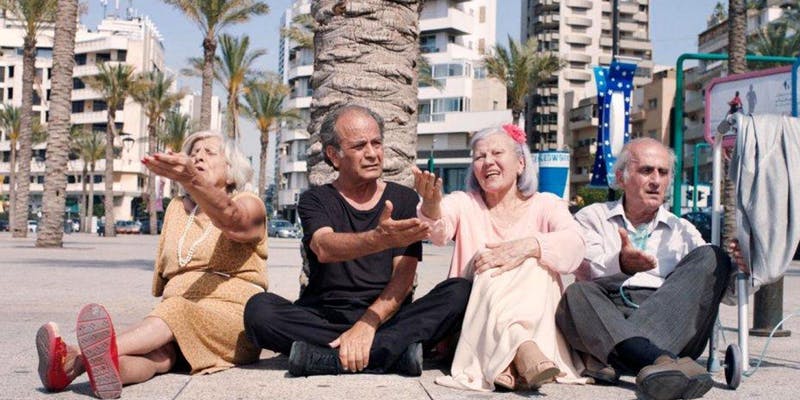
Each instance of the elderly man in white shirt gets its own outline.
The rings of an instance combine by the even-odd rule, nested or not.
[[[703,351],[715,321],[719,305],[732,273],[730,259],[719,248],[706,244],[695,227],[663,207],[671,179],[675,157],[671,150],[655,139],[641,138],[630,141],[622,150],[614,167],[617,184],[625,193],[620,201],[594,204],[581,210],[574,216],[582,227],[587,250],[584,261],[576,274],[578,280],[566,289],[556,315],[558,326],[572,347],[584,355],[587,367],[584,374],[604,383],[616,384],[620,371],[637,375],[637,388],[650,399],[701,398],[713,385],[712,377],[695,360]]]

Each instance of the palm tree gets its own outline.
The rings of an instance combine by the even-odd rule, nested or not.
[[[31,163],[32,157],[32,129],[33,85],[35,77],[35,67],[37,36],[44,24],[53,23],[58,6],[56,0],[4,0],[1,4],[12,15],[22,22],[25,35],[23,41],[22,101],[19,136],[19,163],[20,167],[16,181],[18,185],[13,194],[15,207],[13,211],[14,216],[11,228],[14,237],[27,237],[27,227]]]
[[[16,167],[17,145],[20,132],[20,126],[21,112],[19,107],[14,107],[6,104],[0,111],[0,126],[8,138],[10,143],[9,191],[10,211],[15,210],[15,189]],[[9,225],[13,227],[14,212],[9,212]]]
[[[244,96],[245,103],[243,109],[246,116],[255,122],[256,126],[260,132],[260,142],[261,146],[259,166],[258,193],[260,198],[265,198],[266,180],[266,168],[270,131],[273,125],[283,120],[300,118],[295,110],[284,110],[283,104],[290,91],[289,87],[280,83],[277,79],[268,79],[260,82],[249,82],[247,86],[251,89]]]
[[[252,68],[256,60],[267,53],[265,49],[250,49],[250,38],[246,35],[239,38],[224,34],[220,38],[220,55],[217,59],[219,82],[227,89],[227,133],[229,138],[239,140],[238,122],[241,94],[247,91],[243,83],[253,72]]]
[[[78,129],[74,131],[73,140],[73,148],[79,155],[83,163],[82,193],[86,200],[81,202],[82,214],[81,225],[84,232],[91,233],[91,219],[94,214],[94,177],[96,169],[96,162],[104,157],[105,153],[106,143],[102,133],[92,130],[86,131],[82,129]],[[88,196],[87,193],[87,185],[88,187]]]
[[[42,220],[37,231],[36,247],[62,247],[64,216],[66,202],[67,170],[69,151],[69,134],[71,114],[71,97],[73,84],[72,80],[74,61],[75,36],[77,30],[78,0],[58,0],[58,14],[56,18],[53,51],[53,76],[51,80],[52,93],[50,105],[50,117],[46,153],[45,176],[43,200]]]
[[[334,171],[324,163],[318,133],[323,118],[331,108],[347,104],[356,104],[368,107],[382,116],[385,121],[384,147],[385,151],[383,179],[410,186],[414,183],[411,169],[416,159],[416,149],[418,73],[416,62],[419,56],[419,13],[423,0],[363,0],[358,2],[357,12],[352,12],[350,3],[333,0],[312,1],[311,12],[318,26],[315,32],[315,69],[312,76],[313,90],[311,121],[308,130],[312,134],[309,160],[309,182],[315,186],[335,179]],[[379,30],[381,35],[372,34]]]
[[[745,57],[746,55],[746,17],[745,0],[729,0],[728,14],[729,18],[729,22],[728,41],[729,45],[728,54],[728,74],[740,74],[746,72],[747,68]],[[725,249],[736,236],[736,222],[734,217],[736,208],[735,191],[735,187],[732,181],[728,177],[728,171],[730,167],[730,160],[725,160],[725,170],[723,182],[724,204],[724,212],[727,217],[724,222],[723,234]]]
[[[175,152],[180,152],[185,138],[193,129],[191,121],[189,116],[175,111],[167,113],[164,123],[160,130],[158,135],[161,142],[165,147],[170,149]],[[176,198],[178,191],[177,185],[173,182],[170,192],[170,198]]]
[[[257,0],[164,0],[164,2],[178,8],[193,22],[199,27],[204,36],[202,45],[204,53],[203,58],[202,91],[200,129],[209,129],[211,117],[211,104],[214,61],[217,44],[217,35],[224,27],[248,21],[251,16],[263,15],[269,12],[269,7],[264,2]]]
[[[125,64],[101,63],[97,65],[99,74],[84,79],[89,86],[100,93],[107,106],[107,124],[105,140],[107,144],[113,144],[116,134],[116,111],[122,109],[128,96],[140,89],[142,83],[136,77],[132,66]],[[104,180],[105,185],[104,196],[105,218],[105,237],[115,237],[115,221],[113,203],[113,166],[114,154],[112,145],[107,145],[105,151],[105,169]]]
[[[185,93],[170,91],[175,79],[166,76],[162,71],[152,71],[138,75],[138,79],[143,83],[142,87],[132,93],[132,97],[141,104],[148,119],[148,154],[154,154],[157,150],[158,135],[157,128],[165,113],[174,107],[184,97]],[[148,207],[151,227],[157,227],[155,174],[149,170],[148,177]],[[150,234],[158,235],[158,229],[150,229]]]
[[[758,31],[756,39],[747,45],[748,53],[752,54],[774,56],[783,56],[796,57],[800,48],[800,36],[795,32],[791,32],[788,23],[780,20],[766,26]],[[769,63],[750,62],[748,65],[749,69],[754,70],[768,68],[774,66]]]
[[[556,55],[551,53],[543,53],[537,50],[537,42],[535,38],[530,38],[523,46],[508,36],[508,49],[497,44],[483,60],[489,77],[495,78],[505,85],[507,96],[507,107],[512,110],[513,124],[518,125],[525,106],[525,102],[530,93],[534,92],[541,82],[548,79],[562,68],[565,62]]]

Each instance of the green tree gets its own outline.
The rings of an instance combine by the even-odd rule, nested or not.
[[[506,87],[507,101],[507,107],[512,110],[513,123],[517,126],[524,110],[529,94],[533,93],[541,82],[548,79],[562,68],[566,63],[555,54],[540,52],[537,48],[537,42],[533,37],[522,45],[508,36],[508,48],[498,44],[483,59],[489,77],[496,78]]]
[[[91,233],[91,218],[94,214],[94,178],[96,170],[96,162],[104,158],[106,145],[105,139],[101,131],[87,130],[77,126],[72,132],[72,147],[82,161],[83,166],[82,177],[82,196],[84,200],[81,203],[81,226],[83,231],[87,233]]]
[[[748,53],[757,55],[776,56],[783,56],[796,57],[800,49],[800,36],[794,30],[790,29],[787,22],[781,20],[769,24],[759,30],[755,39],[747,44]],[[775,67],[774,63],[768,63],[748,62],[748,69],[755,70]]]
[[[253,67],[257,59],[267,53],[265,49],[250,49],[250,38],[246,35],[239,38],[224,34],[220,38],[220,55],[217,59],[218,71],[217,75],[222,85],[226,88],[227,98],[226,116],[227,120],[227,133],[229,138],[239,140],[238,123],[241,94],[248,92],[244,81],[253,74]]]
[[[57,0],[0,0],[0,5],[15,18],[21,21],[24,33],[23,43],[22,99],[19,138],[19,169],[15,189],[11,194],[15,197],[11,230],[13,237],[27,237],[27,227],[31,164],[32,158],[32,133],[33,88],[35,77],[35,68],[37,37],[41,32],[42,27],[53,22],[57,11]]]
[[[188,115],[182,114],[176,111],[171,111],[166,114],[165,121],[159,132],[159,140],[163,143],[165,147],[170,149],[175,152],[180,152],[185,138],[193,130],[192,123]],[[176,182],[171,182],[170,198],[175,198],[178,193],[178,187]],[[166,209],[166,203],[163,208]]]
[[[126,64],[119,64],[101,63],[97,65],[99,71],[98,75],[91,76],[84,79],[89,86],[100,93],[107,106],[107,124],[105,141],[109,144],[114,144],[114,138],[117,134],[116,127],[116,112],[122,109],[127,98],[134,92],[140,91],[143,83],[135,76],[133,66]],[[105,184],[104,197],[105,219],[105,237],[115,237],[115,221],[113,199],[113,165],[114,155],[113,146],[109,145],[105,150],[105,169],[104,178]]]
[[[154,154],[157,150],[158,137],[157,132],[158,127],[167,112],[178,104],[185,94],[181,91],[175,92],[171,90],[174,82],[173,78],[166,76],[162,71],[150,71],[139,75],[137,79],[141,82],[141,86],[131,93],[134,100],[142,105],[144,112],[148,119],[147,129],[148,133],[148,154]],[[157,227],[155,174],[148,170],[148,181],[147,185],[149,218],[151,227]],[[149,234],[158,235],[157,229],[151,229]]]
[[[245,116],[253,120],[260,133],[260,153],[258,187],[259,198],[265,198],[266,180],[266,165],[270,135],[270,131],[274,125],[284,120],[300,118],[295,110],[284,110],[283,104],[290,90],[287,86],[283,85],[275,78],[262,81],[248,83],[249,90],[245,93],[243,109]]]
[[[13,222],[15,206],[16,180],[16,169],[17,145],[20,133],[21,115],[21,111],[19,107],[5,105],[0,111],[0,127],[5,132],[10,144],[9,191],[9,226],[13,226]]]
[[[211,109],[212,85],[214,76],[214,62],[217,44],[217,35],[224,27],[248,21],[252,16],[268,14],[269,8],[264,2],[255,0],[164,0],[166,4],[173,5],[183,12],[187,17],[199,27],[204,36],[202,44],[203,50],[203,62],[200,129],[210,129]]]
[[[51,81],[50,121],[49,121],[46,153],[44,190],[42,204],[42,217],[37,233],[36,247],[62,247],[64,219],[66,200],[67,175],[69,151],[69,131],[71,123],[71,99],[73,84],[72,80],[74,63],[75,36],[77,30],[78,0],[58,0],[58,13],[56,17],[53,52],[53,75]]]

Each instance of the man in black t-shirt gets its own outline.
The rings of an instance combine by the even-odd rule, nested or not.
[[[325,159],[339,174],[333,183],[312,188],[301,195],[298,207],[304,230],[303,245],[309,261],[309,284],[295,304],[273,293],[260,293],[249,300],[244,315],[247,337],[258,346],[289,355],[289,372],[296,376],[365,371],[375,373],[395,372],[419,377],[422,370],[422,347],[432,346],[460,327],[472,284],[463,278],[447,279],[417,301],[411,302],[410,294],[418,262],[422,257],[421,241],[429,234],[430,226],[416,218],[417,194],[411,189],[381,180],[383,157],[383,120],[371,110],[357,106],[345,106],[330,111],[321,125],[320,137]]]

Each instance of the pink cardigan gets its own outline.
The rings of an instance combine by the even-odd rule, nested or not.
[[[454,192],[442,198],[441,207],[441,219],[433,220],[423,215],[418,206],[417,215],[432,226],[431,241],[436,245],[443,246],[450,240],[455,240],[455,248],[448,277],[461,277],[472,278],[473,273],[470,262],[476,253],[484,249],[487,243],[496,243],[534,236],[541,246],[540,264],[558,273],[565,274],[570,273],[577,269],[584,257],[585,247],[578,225],[572,217],[564,200],[550,193],[537,193],[528,200],[528,209],[522,218],[509,226],[503,226],[492,221],[487,207],[479,193]]]

